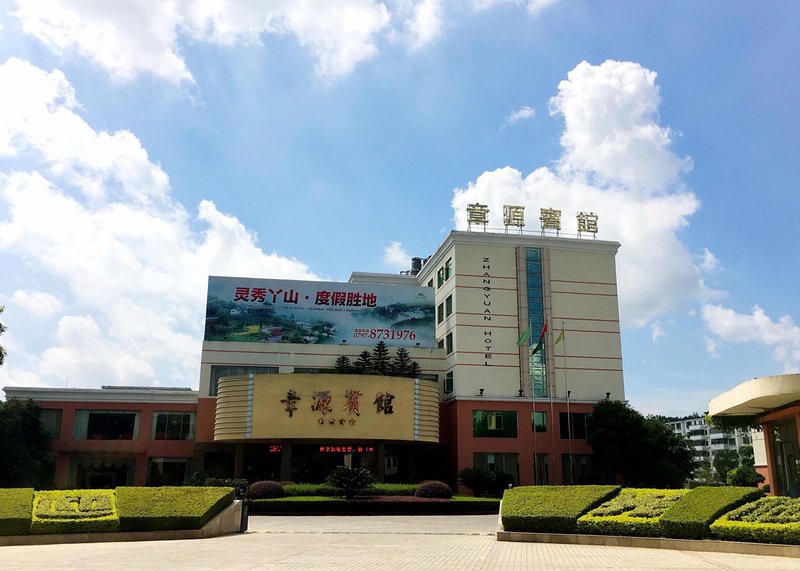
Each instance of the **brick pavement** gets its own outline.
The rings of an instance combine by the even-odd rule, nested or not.
[[[442,569],[534,569],[561,570],[589,569],[672,570],[700,569],[741,570],[797,570],[800,566],[798,559],[718,553],[689,552],[634,548],[499,542],[495,541],[496,516],[333,516],[271,517],[251,517],[248,534],[200,540],[0,547],[0,569],[171,569],[279,569],[283,570],[302,569]]]

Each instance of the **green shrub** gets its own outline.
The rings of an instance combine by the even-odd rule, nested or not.
[[[742,506],[717,519],[710,527],[712,534],[721,539],[739,541],[750,541],[766,543],[800,544],[800,499],[784,497],[766,497]]]
[[[233,501],[233,490],[229,488],[215,487],[156,487],[152,488],[134,487],[117,487],[117,497],[120,528],[125,531],[151,531],[193,529],[199,529]]]
[[[662,534],[667,537],[690,539],[701,539],[711,537],[709,525],[723,514],[746,503],[754,501],[764,495],[763,491],[750,487],[713,487],[701,486],[691,490],[666,510],[661,518]]]
[[[497,476],[493,471],[483,468],[477,468],[469,467],[460,471],[458,475],[458,483],[472,490],[475,496],[481,496],[488,492],[489,488],[496,480]]]
[[[375,483],[361,492],[364,495],[398,496],[412,496],[416,494],[417,484],[406,484],[384,483]]]
[[[360,467],[356,468],[351,468],[339,466],[326,478],[326,482],[331,485],[342,490],[346,498],[350,499],[354,497],[356,493],[370,486],[374,481],[373,475],[365,468]]]
[[[0,536],[5,535],[19,535],[28,533],[31,522],[34,493],[33,488],[7,488],[5,489],[0,489]]]
[[[279,482],[268,480],[264,480],[255,482],[248,487],[248,497],[254,499],[277,498],[284,497],[285,493],[283,487]]]
[[[339,496],[343,494],[341,490],[328,484],[292,483],[287,483],[282,485],[286,496],[290,497],[301,496]]]
[[[629,488],[623,490],[615,497],[578,519],[577,530],[581,533],[608,535],[651,536],[657,537],[661,535],[661,516],[688,491],[684,490],[637,489]]]
[[[452,496],[452,490],[446,483],[439,481],[432,480],[430,481],[425,481],[420,483],[415,493],[415,496],[426,498],[435,498],[450,499]]]
[[[573,533],[577,530],[577,521],[580,516],[617,494],[620,490],[620,486],[600,485],[592,486],[526,486],[509,489],[504,493],[501,511],[501,518],[505,531]]]
[[[63,491],[42,491],[34,493],[30,530],[31,534],[57,534],[116,531],[119,527],[119,522],[114,490],[65,490]]]

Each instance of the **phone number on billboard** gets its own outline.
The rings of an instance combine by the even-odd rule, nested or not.
[[[413,330],[405,329],[380,329],[374,328],[372,329],[355,329],[354,332],[353,337],[357,339],[376,339],[399,340],[405,339],[410,340],[416,340],[416,335]]]

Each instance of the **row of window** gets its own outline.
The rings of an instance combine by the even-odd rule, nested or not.
[[[446,335],[443,339],[438,339],[437,347],[445,349],[446,354],[451,354],[454,350],[454,337],[452,332]]]
[[[510,438],[518,437],[517,412],[513,411],[487,411],[473,410],[473,437]],[[559,433],[561,439],[568,439],[585,440],[589,432],[589,413],[572,413],[560,412],[559,417]],[[547,411],[533,411],[531,415],[531,430],[540,433],[547,432]]]
[[[591,464],[591,455],[583,454],[561,454],[561,460],[563,480],[563,484],[586,484],[598,481],[597,475]],[[502,472],[510,475],[515,483],[519,483],[519,455],[515,453],[473,453],[473,466],[497,472]],[[550,459],[548,453],[535,453],[533,459],[535,484],[540,485],[550,484]]]
[[[437,287],[440,288],[447,281],[451,278],[453,274],[452,263],[452,258],[448,258],[444,265],[437,271]]]
[[[87,489],[112,489],[118,486],[133,485],[135,469],[135,458],[71,457],[68,475],[68,486],[76,488]],[[191,458],[148,458],[147,485],[152,486],[183,485],[190,477]]]
[[[73,438],[77,440],[135,440],[139,434],[140,413],[136,411],[76,410],[73,426]],[[152,419],[151,440],[194,440],[195,434],[196,413],[192,412],[155,412]],[[62,409],[42,409],[41,414],[42,426],[52,438],[60,438]]]

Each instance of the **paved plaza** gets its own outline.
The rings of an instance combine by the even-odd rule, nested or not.
[[[502,569],[583,570],[589,569],[674,570],[703,569],[737,570],[795,570],[800,568],[800,560],[791,558],[633,548],[498,542],[495,538],[497,516],[325,516],[279,517],[258,516],[250,518],[250,529],[247,534],[197,540],[0,547],[0,569],[171,569],[289,569],[429,569],[433,570]]]

